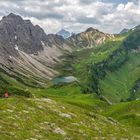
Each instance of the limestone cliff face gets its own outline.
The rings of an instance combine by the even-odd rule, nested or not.
[[[114,37],[114,35],[112,35],[101,32],[98,30],[91,27],[89,28],[84,32],[77,34],[73,34],[70,38],[66,39],[66,43],[70,45],[70,46],[77,47],[93,47],[93,46],[101,44],[106,41],[106,40]]]
[[[41,45],[41,40],[44,41],[45,41],[47,36],[46,35],[42,29],[38,26],[34,26],[29,20],[24,20],[19,16],[15,15],[11,13],[12,14],[10,14],[2,19],[0,23],[0,48],[2,48],[3,47],[9,54],[13,56],[17,55],[17,49],[18,49],[27,53],[32,54],[37,52],[43,50],[42,43]]]
[[[35,79],[40,79],[44,80],[46,79],[50,79],[59,73],[53,69],[53,65],[54,65],[60,61],[59,58],[62,55],[70,51],[70,48],[65,44],[64,43],[64,38],[58,35],[52,35],[54,34],[47,35],[40,26],[36,25],[33,25],[30,20],[25,20],[23,19],[19,16],[12,13],[7,16],[3,17],[0,23],[0,68],[3,69],[9,73],[9,72],[14,74],[17,73],[27,76],[27,75],[33,78],[36,77]]]

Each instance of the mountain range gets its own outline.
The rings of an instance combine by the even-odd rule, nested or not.
[[[29,77],[34,81],[39,82],[43,82],[46,78],[46,80],[51,79],[59,74],[58,71],[57,71],[53,68],[55,64],[60,62],[61,60],[58,58],[67,53],[71,53],[73,49],[71,46],[71,42],[72,43],[78,47],[86,47],[91,46],[95,44],[100,44],[105,41],[106,38],[110,38],[111,36],[112,35],[105,34],[100,32],[100,31],[93,29],[86,30],[86,31],[80,34],[74,35],[66,39],[65,40],[62,36],[55,34],[49,34],[47,35],[40,26],[36,25],[35,26],[28,20],[24,20],[19,16],[12,13],[7,16],[3,17],[1,21],[0,22],[0,46],[1,52],[0,56],[1,68],[8,72],[12,73],[12,75],[14,75],[18,76],[18,74],[22,75],[26,78],[26,74],[27,72]],[[80,43],[84,45],[85,46],[80,46]]]
[[[21,16],[11,13],[8,15],[3,17],[0,22],[0,96],[3,97],[3,93],[8,92],[10,98],[6,99],[0,98],[0,110],[2,116],[0,120],[0,139],[18,139],[31,139],[29,140],[47,139],[54,140],[71,139],[75,140],[104,139],[110,140],[115,139],[132,139],[136,140],[140,139],[140,108],[140,60],[140,25],[128,30],[129,29],[124,29],[118,34],[111,34],[100,31],[91,27],[80,33],[76,34],[72,34],[63,29],[59,32],[55,34],[46,34],[42,28],[38,25],[34,25],[30,20],[24,20]]]

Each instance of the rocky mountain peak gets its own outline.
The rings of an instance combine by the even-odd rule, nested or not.
[[[4,16],[1,21],[1,22],[5,22],[3,23],[8,22],[6,23],[10,22],[14,22],[15,24],[19,23],[18,24],[23,22],[23,19],[18,15],[11,13],[7,16]]]
[[[89,28],[85,31],[81,33],[75,34],[74,34],[70,37],[67,39],[66,38],[66,42],[70,45],[68,46],[72,46],[72,45],[76,47],[94,47],[96,45],[102,44],[104,42],[108,39],[112,38],[113,36],[109,34],[104,33],[98,30],[91,27]]]
[[[21,19],[22,19],[20,16],[13,13],[11,13],[5,17],[9,18],[13,18],[18,19],[16,18]]]
[[[94,32],[92,31],[98,31],[98,32],[100,31],[92,27],[90,27],[84,32],[92,32],[90,31]]]
[[[8,47],[4,47],[7,51],[11,50],[13,53],[11,54],[15,54],[17,50],[17,48],[15,52],[15,46],[18,46],[18,49],[27,53],[32,54],[36,53],[35,54],[39,51],[43,50],[43,47],[41,41],[45,41],[47,40],[47,36],[41,27],[37,26],[39,25],[34,26],[31,22],[30,20],[25,20],[23,19],[19,16],[12,13],[11,12],[8,16],[4,16],[1,21],[0,24],[0,47],[3,44]]]
[[[72,34],[68,31],[64,29],[61,29],[60,31],[55,34],[62,36],[64,39],[70,37],[71,35]]]

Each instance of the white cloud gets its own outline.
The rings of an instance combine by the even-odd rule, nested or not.
[[[122,11],[124,9],[125,5],[123,4],[119,4],[117,7],[118,12],[119,11]]]
[[[130,1],[132,2],[122,3],[123,2],[117,3],[111,1],[113,0],[72,0],[74,1],[68,0],[14,0],[1,0],[0,3],[0,17],[7,14],[11,12],[18,14],[24,17],[25,18],[27,18],[31,19],[34,24],[39,24],[48,33],[54,33],[58,31],[59,29],[64,27],[73,32],[79,32],[84,30],[90,26],[97,28],[105,32],[109,32],[111,33],[118,32],[123,28],[130,28],[138,24],[140,24],[140,0],[138,1],[139,3],[134,2],[137,0]]]

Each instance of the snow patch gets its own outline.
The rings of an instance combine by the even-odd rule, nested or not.
[[[15,40],[17,40],[17,36],[15,34]]]
[[[19,52],[19,49],[17,45],[15,45],[15,50],[18,50]]]
[[[45,47],[46,46],[44,42],[42,40],[41,42],[42,46]]]
[[[9,56],[10,60],[12,57],[13,56]]]

